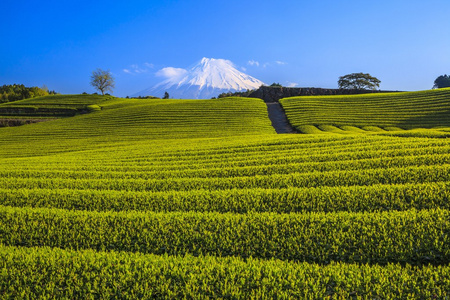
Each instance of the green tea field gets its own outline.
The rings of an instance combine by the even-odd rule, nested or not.
[[[345,96],[287,98],[280,100],[291,124],[304,134],[276,134],[267,115],[266,104],[258,98],[227,98],[211,100],[171,100],[127,99],[89,95],[49,96],[0,105],[1,118],[18,118],[31,111],[19,107],[33,107],[35,117],[53,114],[51,121],[0,129],[0,294],[2,298],[131,299],[154,298],[185,299],[448,299],[450,293],[450,88],[423,92]],[[62,107],[74,110],[73,117],[56,114]]]
[[[372,94],[355,95],[295,97],[282,99],[281,102],[292,125],[296,127],[298,131],[305,133],[342,133],[387,132],[423,128],[447,128],[446,132],[450,131],[450,88],[425,91],[402,93]]]

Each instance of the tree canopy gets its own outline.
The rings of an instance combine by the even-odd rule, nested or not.
[[[445,74],[445,75],[438,76],[434,82],[434,86],[433,87],[434,89],[439,88],[443,88],[450,87],[450,76]]]
[[[246,91],[230,92],[226,92],[219,94],[217,98],[234,97],[249,97],[249,95],[255,91],[254,89],[252,90],[247,89]]]
[[[103,70],[99,68],[98,69],[92,72],[91,79],[91,84],[95,89],[99,90],[102,94],[103,95],[108,91],[112,92],[114,87],[115,87],[115,82],[113,77],[109,70]]]
[[[13,84],[11,85],[4,85],[0,87],[0,103],[10,102],[25,99],[48,95],[57,93],[54,91],[48,91],[48,87],[44,86],[42,88],[36,87],[26,87],[22,84]]]
[[[339,77],[338,83],[339,89],[347,89],[368,90],[375,90],[379,87],[381,82],[378,78],[374,77],[367,73],[354,73]]]

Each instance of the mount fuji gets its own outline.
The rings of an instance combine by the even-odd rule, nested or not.
[[[134,96],[145,96],[149,95],[153,96],[162,97],[166,91],[169,93],[170,98],[183,99],[206,99],[217,96],[221,93],[226,92],[233,92],[257,89],[265,83],[251,76],[237,70],[231,61],[223,59],[203,58],[201,61],[188,70],[176,68],[165,68],[157,72],[158,76],[166,77],[166,79],[152,87],[135,94]]]

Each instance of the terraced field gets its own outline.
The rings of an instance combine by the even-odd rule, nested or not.
[[[30,297],[103,298],[289,298],[442,298],[450,296],[450,176],[450,141],[428,130],[420,137],[365,134],[277,135],[271,126],[264,103],[257,99],[183,100],[141,100],[107,99],[98,101],[86,98],[86,102],[101,107],[98,111],[69,118],[0,130],[0,293],[6,298]]]
[[[387,132],[407,130],[421,128],[446,128],[450,128],[450,88],[425,91],[402,93],[371,94],[355,95],[298,97],[287,98],[280,100],[291,124],[303,133],[339,133],[343,134],[350,133]]]
[[[251,135],[257,133],[270,134],[275,132],[267,118],[265,104],[261,101],[253,99],[240,101],[232,98],[215,101],[195,100],[109,99],[110,97],[78,95],[80,96],[70,96],[69,101],[73,101],[79,108],[94,105],[100,107],[96,111],[67,119],[60,119],[49,122],[44,122],[30,126],[2,128],[1,137],[2,146],[0,150],[0,155],[7,156],[25,156],[86,149],[91,149],[103,144],[106,146],[127,144],[131,141],[138,141],[168,139],[173,140],[187,138],[213,138],[240,135]],[[53,106],[56,95],[42,98],[43,103]],[[36,104],[39,98],[29,100]],[[27,101],[21,104],[26,105]],[[22,148],[20,152],[16,150]]]

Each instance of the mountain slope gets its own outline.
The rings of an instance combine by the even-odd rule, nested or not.
[[[204,58],[189,70],[179,69],[181,74],[177,74],[169,77],[155,86],[142,91],[132,96],[145,96],[150,95],[160,97],[167,91],[171,98],[192,99],[205,99],[217,96],[218,94],[231,91],[232,92],[249,90],[258,88],[265,83],[236,69],[231,61],[222,59]]]

